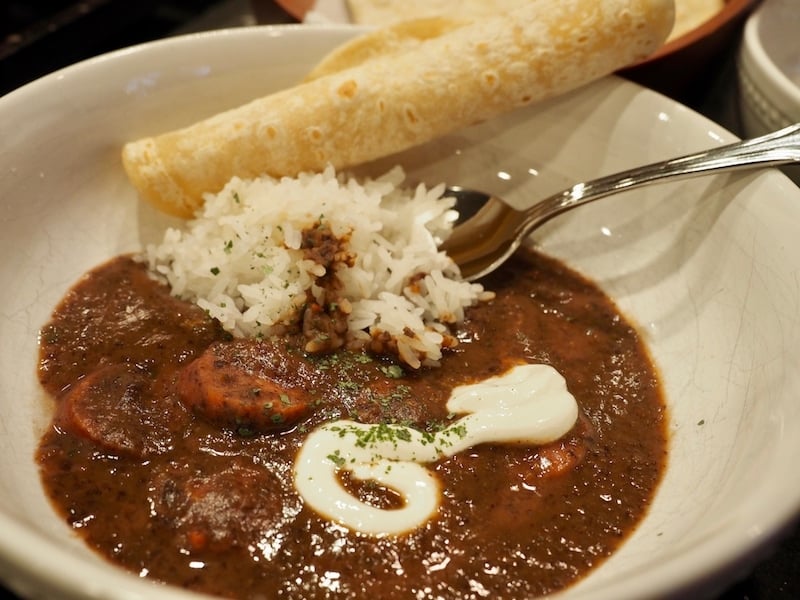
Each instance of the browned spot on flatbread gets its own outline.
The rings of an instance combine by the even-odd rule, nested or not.
[[[337,94],[343,98],[352,99],[356,94],[358,87],[356,81],[349,79],[342,83],[337,90]]]

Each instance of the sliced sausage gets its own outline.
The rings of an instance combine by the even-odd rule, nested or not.
[[[142,393],[150,383],[144,376],[130,372],[125,365],[117,364],[99,368],[78,381],[66,394],[60,405],[60,421],[63,426],[77,434],[92,441],[107,451],[138,456],[144,455],[149,447],[146,426],[146,416],[141,401]]]
[[[179,396],[182,402],[202,418],[215,425],[233,430],[242,435],[251,435],[289,427],[299,422],[309,414],[313,401],[313,396],[309,389],[310,378],[307,374],[307,366],[301,361],[277,353],[270,344],[249,340],[238,340],[233,342],[214,344],[181,371],[179,378]]]
[[[590,448],[594,442],[595,435],[593,426],[587,417],[581,412],[577,421],[571,432],[557,441],[543,445],[536,449],[534,468],[534,473],[539,477],[557,477],[565,474],[577,468],[584,460]]]
[[[148,496],[153,518],[172,531],[179,546],[191,553],[222,552],[234,547],[251,547],[256,550],[264,535],[273,535],[294,518],[300,508],[299,498],[284,486],[273,473],[262,467],[237,458],[220,460],[220,465],[209,465],[202,471],[193,471],[185,465],[169,464],[156,468],[148,488]]]

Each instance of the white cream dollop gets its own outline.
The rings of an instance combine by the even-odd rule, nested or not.
[[[451,413],[465,415],[434,434],[398,425],[370,425],[348,420],[340,420],[322,425],[311,432],[298,453],[294,468],[294,483],[305,502],[324,517],[361,533],[378,536],[404,533],[422,525],[435,515],[440,502],[440,482],[425,465],[483,443],[519,443],[538,445],[552,442],[567,433],[574,425],[578,415],[577,403],[568,390],[564,378],[551,366],[538,364],[517,365],[504,374],[474,384],[456,387],[446,405]],[[340,469],[347,470],[356,479],[375,482],[398,493],[404,502],[400,508],[383,509],[359,500],[343,487],[336,475]]]

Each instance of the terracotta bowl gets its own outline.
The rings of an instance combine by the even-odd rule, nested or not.
[[[298,20],[302,20],[308,11],[314,8],[315,0],[276,0],[276,3],[284,9],[289,14]]]
[[[670,41],[649,58],[621,72],[623,76],[643,85],[689,104],[707,89],[707,81],[711,80],[714,74],[724,67],[726,58],[736,46],[745,20],[760,0],[728,0],[723,9],[705,23]]]

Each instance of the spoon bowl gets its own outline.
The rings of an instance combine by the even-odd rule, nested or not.
[[[567,211],[613,194],[652,184],[729,171],[800,163],[800,124],[795,124],[773,133],[660,162],[653,163],[571,186],[563,191],[536,202],[524,210],[514,209],[502,200],[479,191],[458,187],[447,188],[445,195],[455,197],[460,220],[450,236],[440,246],[460,268],[464,280],[473,281],[492,272],[505,262],[534,230],[552,218]]]

